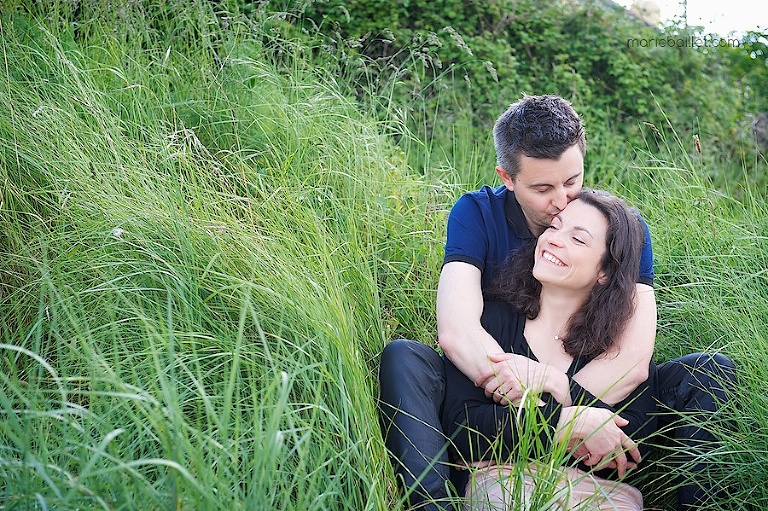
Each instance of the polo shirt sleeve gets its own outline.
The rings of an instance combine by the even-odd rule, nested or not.
[[[486,228],[484,224],[481,206],[472,194],[464,194],[455,204],[451,210],[447,223],[447,232],[443,265],[449,262],[458,261],[468,263],[484,271],[488,253],[488,242]]]
[[[644,230],[645,239],[641,254],[638,282],[653,287],[654,283],[654,273],[653,262],[654,264],[652,245],[650,233],[648,226],[644,219],[640,217],[641,222]]]

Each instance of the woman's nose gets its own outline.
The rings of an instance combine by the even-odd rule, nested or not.
[[[562,246],[562,238],[559,230],[548,229],[547,234],[545,240],[545,242],[555,246]]]

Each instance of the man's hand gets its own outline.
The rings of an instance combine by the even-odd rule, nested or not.
[[[590,407],[572,406],[563,408],[558,426],[558,436],[561,441],[567,440],[574,456],[581,459],[583,463],[596,469],[615,468],[619,476],[623,477],[627,470],[635,467],[640,462],[641,457],[637,444],[619,428],[629,425],[627,420],[605,409]]]
[[[551,366],[537,362],[525,356],[509,353],[499,353],[489,355],[490,364],[480,375],[474,384],[484,389],[486,397],[492,397],[497,404],[505,405],[519,401],[526,390],[539,394],[543,392],[550,392],[561,404],[568,393],[568,383],[567,376]]]
[[[486,397],[493,397],[494,401],[502,405],[506,405],[521,399],[526,389],[538,393],[542,391],[546,375],[546,369],[539,363],[524,356],[510,353],[501,353],[489,355],[490,363],[486,370],[482,372],[475,384],[484,389]]]

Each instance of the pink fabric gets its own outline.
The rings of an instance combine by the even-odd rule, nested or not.
[[[599,478],[576,468],[537,466],[533,463],[521,470],[509,465],[499,466],[495,465],[474,471],[466,489],[467,500],[463,511],[521,511],[525,510],[590,511],[596,510],[643,511],[643,500],[641,492],[636,488],[625,483]]]

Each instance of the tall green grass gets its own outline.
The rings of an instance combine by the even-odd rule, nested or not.
[[[206,2],[137,2],[108,7],[98,3],[47,2],[39,5],[20,2],[1,13],[2,67],[0,74],[0,353],[0,451],[1,503],[4,509],[387,509],[401,507],[379,429],[375,403],[378,354],[388,340],[399,335],[434,343],[434,295],[442,252],[445,214],[459,193],[491,178],[493,162],[480,160],[476,142],[459,136],[448,149],[409,136],[403,120],[376,118],[344,95],[354,85],[311,65],[315,49],[299,38],[279,37],[280,19],[225,15]],[[694,160],[641,152],[619,181],[605,182],[642,210],[654,233],[660,314],[659,357],[663,359],[696,349],[722,350],[739,364],[740,386],[731,413],[740,420],[717,456],[733,468],[727,481],[735,500],[764,508],[768,494],[757,482],[768,478],[763,461],[768,448],[764,387],[768,379],[761,357],[768,349],[763,327],[768,317],[765,190],[746,188],[737,200],[716,191]],[[424,169],[410,170],[404,151],[429,150]],[[392,143],[392,125],[407,135]]]
[[[2,411],[0,469],[4,483],[0,501],[6,509],[385,509],[394,498],[375,411],[375,358],[398,324],[400,314],[391,281],[404,285],[398,296],[439,257],[430,244],[418,246],[413,240],[439,239],[433,189],[407,175],[397,152],[332,84],[279,70],[245,20],[228,31],[203,3],[164,11],[169,20],[195,16],[224,39],[216,54],[206,44],[162,47],[158,38],[125,39],[125,30],[142,21],[139,12],[121,12],[126,19],[105,19],[76,38],[64,19],[5,14],[2,20],[3,51],[1,143],[2,221]]]
[[[603,184],[625,196],[641,210],[650,227],[654,246],[656,299],[659,311],[655,359],[661,362],[692,352],[724,353],[736,364],[737,383],[730,402],[703,424],[695,422],[702,419],[683,419],[712,429],[722,444],[707,454],[697,453],[696,462],[707,461],[712,469],[708,476],[728,497],[712,509],[763,509],[768,503],[768,495],[760,482],[768,479],[768,474],[761,461],[768,452],[768,438],[765,434],[768,405],[764,391],[768,376],[764,360],[768,353],[768,339],[764,327],[768,322],[768,210],[765,186],[739,184],[738,189],[718,188],[712,179],[724,169],[712,169],[711,159],[704,159],[693,144],[679,139],[672,126],[666,126],[654,150],[638,147],[634,160],[619,170],[614,179]],[[668,486],[670,471],[683,473],[683,480],[688,480],[686,469],[673,469],[662,462],[650,487],[653,494],[652,503],[664,502],[674,488]],[[736,173],[740,162],[732,162],[733,168],[725,173]],[[768,165],[761,159],[763,172]],[[750,183],[746,175],[743,183]]]

